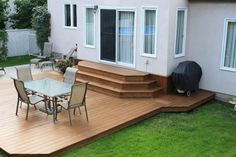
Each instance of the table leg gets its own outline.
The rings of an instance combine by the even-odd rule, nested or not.
[[[44,95],[45,107],[45,109],[48,116],[47,103],[47,96]]]
[[[52,101],[53,105],[53,116],[54,124],[56,120],[57,122],[57,112],[58,114],[57,105],[57,97],[56,97],[52,98],[53,103]]]
[[[55,97],[55,109],[56,117],[55,117],[57,121],[57,112],[58,114],[57,105],[57,97]]]
[[[55,101],[56,98],[53,97],[52,99],[53,107],[53,121],[55,124],[56,118],[56,111],[55,106],[56,108]]]

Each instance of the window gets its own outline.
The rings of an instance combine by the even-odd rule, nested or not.
[[[143,56],[156,57],[157,35],[157,10],[155,9],[144,9],[143,14],[143,54],[142,54]]]
[[[92,8],[86,8],[85,11],[85,45],[86,47],[90,47],[94,48],[95,46],[95,20],[94,9]]]
[[[227,19],[225,25],[225,29],[224,39],[223,60],[223,68],[226,68],[224,69],[229,70],[236,71],[236,19]]]
[[[75,4],[71,4],[73,5],[69,4],[65,4],[64,6],[65,22],[65,27],[77,27],[77,5]]]
[[[177,12],[177,18],[176,33],[175,50],[175,57],[181,57],[185,55],[185,47],[186,31],[186,23],[187,9],[178,9]]]
[[[70,12],[72,12],[70,10],[70,8],[71,10],[70,5],[66,4],[65,7],[65,26],[71,26],[71,16]]]

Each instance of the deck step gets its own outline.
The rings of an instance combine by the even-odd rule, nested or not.
[[[150,78],[150,74],[149,73],[141,72],[129,69],[122,68],[109,65],[108,65],[97,63],[86,61],[82,61],[78,63],[78,67],[80,71],[82,71],[87,72],[104,76],[111,78],[118,79],[118,80],[134,82],[135,81],[142,81],[146,80]]]
[[[89,82],[88,88],[91,90],[105,94],[114,96],[124,98],[133,98],[138,97],[142,98],[155,97],[159,94],[162,93],[162,89],[158,87],[151,89],[135,90],[121,89],[115,88],[111,86],[98,83],[94,82]],[[83,82],[87,80],[77,79],[78,82]]]
[[[81,61],[78,65],[79,70],[77,74],[77,81],[79,82],[88,81],[89,83],[89,89],[98,92],[118,97],[126,98],[143,97],[147,98],[148,97],[155,97],[159,94],[163,92],[162,88],[158,87],[157,82],[157,81],[151,78],[149,73],[142,72],[134,70],[117,67],[112,66],[103,64],[86,61]]]
[[[151,88],[156,85],[156,80],[152,80],[138,81],[130,82],[132,81],[126,82],[128,81],[124,81],[117,79],[108,77],[96,74],[82,71],[79,71],[77,75],[77,78],[82,79],[89,81],[92,81],[111,86],[121,89],[142,89]]]

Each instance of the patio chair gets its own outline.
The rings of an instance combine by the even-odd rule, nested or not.
[[[58,105],[62,106],[62,108],[66,109],[68,112],[69,119],[70,121],[70,125],[72,125],[71,117],[70,113],[70,109],[74,109],[74,116],[75,114],[75,109],[78,107],[80,111],[80,107],[84,106],[87,122],[88,120],[88,116],[86,104],[86,100],[87,86],[88,83],[86,81],[85,83],[75,84],[72,86],[71,91],[70,99],[69,100],[63,99],[62,101],[58,102]],[[81,115],[81,112],[80,113]]]
[[[78,69],[69,67],[66,69],[66,73],[65,71],[63,82],[70,84],[74,84],[76,81],[76,77]],[[60,98],[64,98],[67,99],[69,95],[62,95],[64,96],[60,96]]]
[[[23,82],[28,81],[32,81],[33,79],[31,70],[30,66],[26,65],[25,66],[15,67],[17,75],[17,79],[23,81]],[[26,90],[27,95],[35,94],[36,93],[29,90]],[[20,108],[22,107],[22,103],[21,101]],[[36,107],[35,105],[35,109],[37,109]]]
[[[15,67],[17,75],[17,79],[24,81],[29,81],[33,80],[32,74],[30,66],[26,65],[26,66]]]
[[[23,81],[12,78],[14,82],[14,85],[16,89],[18,96],[17,101],[16,112],[16,116],[18,115],[18,111],[19,103],[22,102],[28,105],[27,106],[26,121],[28,118],[29,107],[30,105],[34,105],[34,106],[38,103],[45,100],[41,97],[36,95],[30,95],[30,96],[28,95],[24,86],[24,82]]]
[[[78,69],[69,67],[66,69],[65,75],[64,73],[64,78],[63,82],[71,84],[74,84],[76,80],[76,76],[78,71]]]
[[[0,67],[0,71],[4,71],[4,74],[6,74],[5,68],[4,67]]]
[[[33,63],[34,64],[39,68],[39,64],[41,61],[50,60],[52,57],[52,50],[53,44],[48,42],[46,42],[45,41],[43,50],[42,55],[37,55],[36,57],[38,58],[34,58],[30,60],[30,67]]]

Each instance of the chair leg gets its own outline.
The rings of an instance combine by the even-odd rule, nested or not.
[[[27,107],[26,120],[28,119],[29,106],[29,103],[27,103]]]
[[[16,113],[16,117],[18,115],[18,111],[19,103],[19,98],[18,96],[17,101]],[[22,102],[21,101],[21,103],[22,103]]]
[[[36,111],[37,109],[36,105],[35,104],[34,107]]]
[[[82,114],[81,111],[80,107],[78,105],[80,116]],[[74,110],[74,114],[75,116],[76,109],[75,107]]]
[[[84,106],[86,114],[87,122],[88,120],[88,116],[86,104]]]
[[[79,105],[78,109],[79,107],[79,112],[81,116],[82,113]]]
[[[54,64],[52,62],[51,66],[53,71],[54,71]]]
[[[48,97],[44,96],[44,101],[45,109],[48,116],[47,103],[47,98]]]
[[[22,108],[22,102],[21,100],[20,108]]]
[[[70,113],[70,109],[67,109],[70,122],[70,125],[72,125],[71,117]]]

